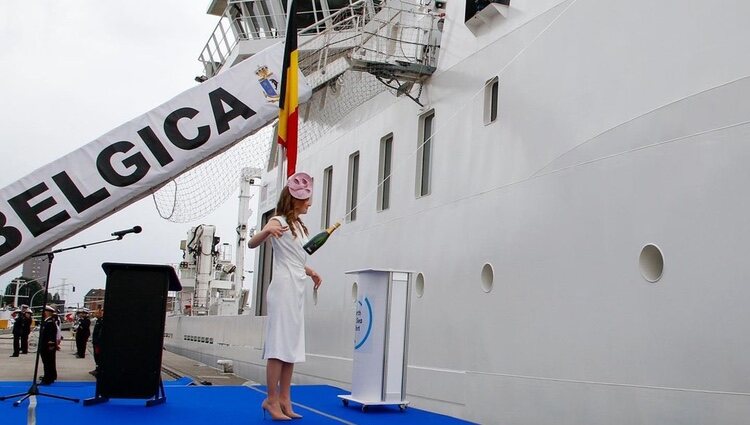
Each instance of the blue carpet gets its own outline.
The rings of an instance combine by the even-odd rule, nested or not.
[[[309,406],[317,410],[340,419],[358,424],[422,424],[426,423],[443,425],[466,424],[471,423],[459,419],[409,407],[403,413],[397,405],[381,406],[368,406],[367,412],[363,413],[359,404],[352,402],[348,406],[344,406],[338,395],[345,394],[350,394],[350,392],[336,387],[323,385],[292,386],[292,398],[295,403],[304,406]],[[301,407],[295,407],[296,412],[306,417],[310,412]],[[266,387],[257,387],[264,391]]]
[[[186,377],[181,377],[181,378],[174,380],[167,381],[163,381],[163,383],[165,387],[176,386],[188,386],[193,384],[194,382],[192,378]]]
[[[182,377],[174,380],[167,380],[163,381],[164,387],[179,386],[186,386],[191,385],[194,383],[193,379],[186,377]],[[63,381],[59,381],[54,384],[54,388],[63,387],[68,387],[95,386],[94,381],[73,382]],[[0,388],[15,387],[23,387],[27,390],[30,386],[32,381],[0,381]]]
[[[92,423],[105,423],[109,425],[151,425],[178,424],[183,425],[215,423],[270,424],[270,417],[264,420],[260,404],[266,396],[261,392],[244,386],[185,386],[189,383],[185,380],[165,381],[167,403],[149,408],[144,406],[145,400],[113,399],[106,403],[85,407],[81,404],[47,397],[37,397],[37,423],[44,424],[73,422]],[[304,416],[303,420],[293,422],[300,425],[341,424],[342,420],[357,424],[416,424],[425,423],[442,425],[469,423],[457,419],[424,411],[410,407],[402,413],[397,406],[371,407],[365,414],[354,404],[344,407],[337,395],[349,392],[332,386],[293,386],[292,391],[294,403],[315,409],[310,411],[301,406],[295,407],[296,411]],[[90,382],[64,382],[38,388],[45,393],[82,399],[94,397],[95,385]],[[0,416],[6,424],[26,424],[28,400],[18,407],[11,406],[16,399],[0,401]],[[27,391],[30,384],[26,382],[1,382],[0,396]]]

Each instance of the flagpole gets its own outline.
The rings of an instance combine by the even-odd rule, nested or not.
[[[285,162],[284,159],[287,158],[287,150],[284,144],[279,143],[278,146],[279,150],[277,171],[277,194],[280,195],[286,182],[286,171],[284,166]],[[283,92],[286,92],[287,77],[286,72],[288,50],[285,42],[284,57],[284,66],[282,69],[281,83]],[[287,33],[290,29],[290,23],[292,18],[293,6],[293,0],[287,0],[287,17],[285,30]],[[276,128],[276,135],[275,139],[279,140],[279,128],[282,118],[280,114]],[[279,100],[280,107],[285,100],[282,96]],[[285,40],[288,40],[288,35],[286,32],[284,35]],[[280,113],[284,110],[280,108]]]
[[[297,45],[297,32],[295,23],[296,9],[296,4],[294,0],[287,0],[287,23],[281,81],[281,87],[279,99],[279,119],[277,127],[277,142],[284,148],[283,153],[286,160],[286,176],[295,173],[298,153],[298,114],[299,92],[298,77],[299,71]],[[287,180],[280,175],[279,184]]]
[[[285,162],[284,159],[287,158],[287,150],[285,145],[281,145],[280,153],[283,153],[279,157],[277,191],[279,194],[285,185],[286,181],[286,170],[284,166]],[[287,15],[284,39],[288,41],[288,35],[287,33],[290,29],[290,23],[293,18],[292,16],[293,8],[293,0],[287,0]],[[283,68],[282,84],[284,87],[287,83],[286,68]],[[287,47],[285,42],[284,62],[287,62]],[[280,98],[280,102],[286,100]],[[278,136],[278,125],[277,127],[277,138]]]
[[[280,195],[281,191],[285,185],[286,181],[285,176],[286,175],[284,167],[284,159],[286,155],[286,150],[282,145],[278,145],[279,150],[279,154],[277,155],[278,159],[278,163],[277,168],[278,169],[277,176],[277,189],[276,193]]]

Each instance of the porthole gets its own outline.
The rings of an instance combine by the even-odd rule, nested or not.
[[[358,291],[358,286],[357,282],[355,282],[352,284],[351,295],[352,301],[355,302],[357,301]]]
[[[640,270],[643,277],[650,282],[657,282],[662,277],[664,265],[664,259],[661,251],[655,244],[648,244],[642,248],[639,259]]]
[[[424,276],[422,273],[418,273],[415,283],[415,292],[417,296],[417,297],[421,298],[423,296],[424,292]]]
[[[494,281],[494,271],[492,265],[486,262],[483,267],[481,273],[481,282],[482,290],[486,293],[491,292],[493,287]]]

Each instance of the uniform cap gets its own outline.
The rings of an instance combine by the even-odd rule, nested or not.
[[[289,177],[287,182],[287,186],[292,197],[299,200],[305,200],[310,198],[312,194],[313,182],[311,176],[303,172],[298,172]]]
[[[46,311],[56,312],[56,310],[52,307],[48,305],[47,304],[44,308],[45,312]]]

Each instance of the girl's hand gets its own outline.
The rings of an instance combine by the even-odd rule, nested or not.
[[[256,234],[252,236],[248,242],[248,248],[252,249],[257,247],[261,244],[270,236],[272,236],[276,238],[280,238],[283,234],[285,232],[289,230],[289,226],[282,226],[281,222],[275,219],[273,219],[266,224],[261,231]]]
[[[310,276],[314,283],[314,290],[317,290],[322,284],[322,278],[314,271],[312,271],[310,275]]]
[[[268,236],[272,236],[278,238],[282,237],[283,233],[289,230],[289,226],[282,226],[280,222],[276,220],[270,220],[266,225],[263,230]]]

